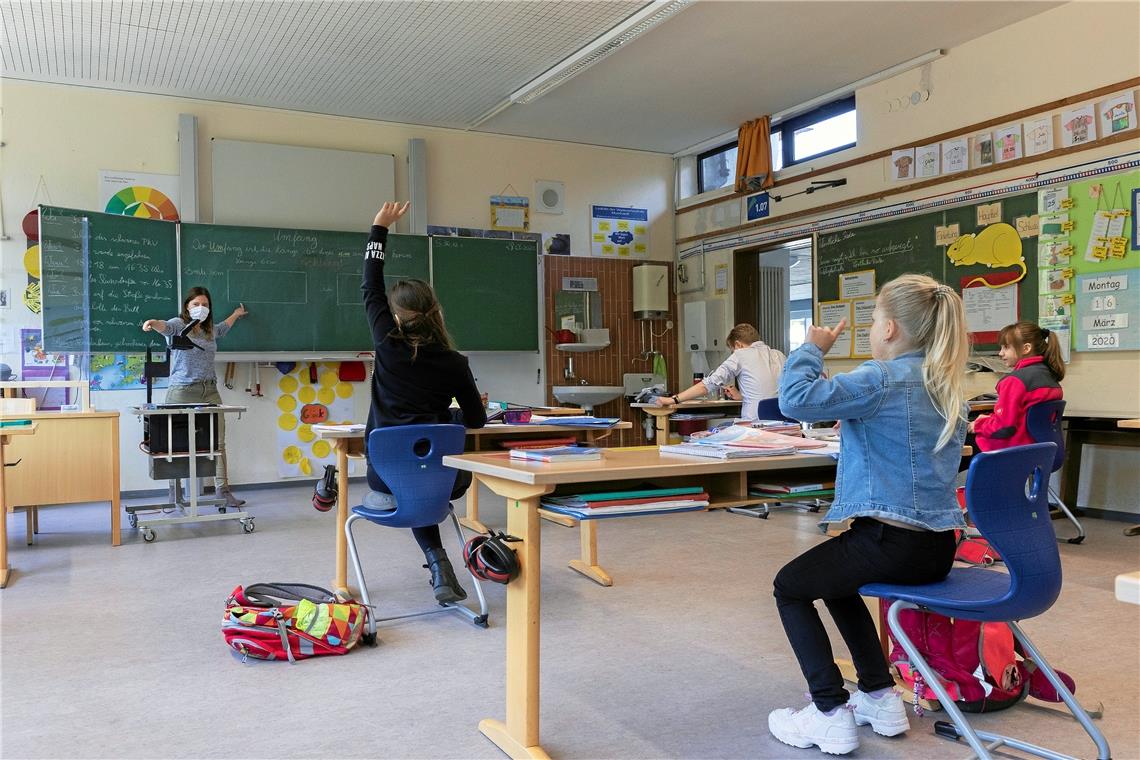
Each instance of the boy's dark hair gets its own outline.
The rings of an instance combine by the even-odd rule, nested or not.
[[[1002,327],[999,338],[999,344],[1017,349],[1020,355],[1020,348],[1023,344],[1030,343],[1032,355],[1039,355],[1044,358],[1044,362],[1059,381],[1064,378],[1066,370],[1061,352],[1059,336],[1031,321],[1024,320]]]
[[[414,361],[420,346],[438,344],[446,349],[453,349],[453,344],[445,326],[442,310],[431,286],[426,282],[416,279],[398,281],[391,289],[388,297],[390,306],[397,325],[391,336],[405,341],[412,349],[412,356]]]

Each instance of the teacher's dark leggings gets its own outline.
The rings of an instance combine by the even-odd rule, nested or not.
[[[823,600],[851,654],[861,691],[870,692],[894,685],[871,614],[857,591],[861,585],[874,582],[909,584],[935,583],[945,577],[951,568],[955,549],[954,532],[914,531],[881,523],[869,518],[856,518],[847,532],[819,544],[785,565],[775,577],[774,594],[782,623],[818,710],[826,712],[846,703],[849,696],[835,661],[829,638],[813,601]]]

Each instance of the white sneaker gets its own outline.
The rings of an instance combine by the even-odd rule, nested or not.
[[[856,691],[849,699],[848,705],[853,708],[854,721],[858,725],[871,725],[874,732],[884,736],[895,736],[905,732],[910,728],[905,705],[900,694],[893,689],[879,698],[874,697],[861,691]]]
[[[790,708],[775,710],[768,715],[769,732],[781,742],[797,748],[806,748],[815,745],[828,754],[846,754],[858,748],[859,742],[853,711],[846,706],[841,706],[828,715],[821,713],[813,703],[809,703],[806,707],[797,711]]]

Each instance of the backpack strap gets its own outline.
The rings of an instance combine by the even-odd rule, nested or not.
[[[271,607],[276,607],[285,604],[294,604],[302,599],[317,603],[336,603],[344,601],[330,590],[308,584],[292,583],[258,583],[245,587],[244,592],[245,598],[255,604]]]

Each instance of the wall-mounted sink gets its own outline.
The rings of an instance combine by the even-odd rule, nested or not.
[[[592,413],[593,407],[613,400],[621,396],[624,392],[624,386],[565,385],[567,386],[554,386],[552,390],[555,398],[561,402],[579,404],[587,413]]]

